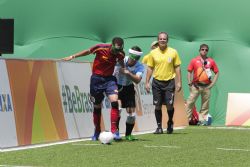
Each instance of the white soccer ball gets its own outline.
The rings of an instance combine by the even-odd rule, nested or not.
[[[99,138],[100,142],[103,144],[111,144],[111,142],[112,142],[114,137],[113,134],[113,133],[105,131],[104,131],[100,133]]]

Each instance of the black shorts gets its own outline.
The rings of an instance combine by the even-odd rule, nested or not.
[[[118,91],[119,89],[118,97],[120,101],[121,99],[122,107],[123,108],[133,107],[137,106],[135,104],[135,94],[134,85],[133,84],[126,86],[118,85]]]
[[[175,80],[173,79],[166,81],[161,81],[154,79],[153,80],[152,84],[153,100],[153,104],[158,106],[161,105],[173,105],[174,103],[175,85]]]

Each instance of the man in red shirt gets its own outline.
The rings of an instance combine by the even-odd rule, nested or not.
[[[199,95],[201,95],[202,103],[200,112],[201,116],[199,119],[201,123],[201,124],[206,125],[205,121],[209,111],[210,90],[214,85],[216,82],[218,78],[219,72],[218,68],[215,62],[212,58],[206,56],[209,50],[209,46],[205,44],[201,44],[199,52],[201,53],[197,57],[193,58],[188,66],[188,83],[190,91],[190,95],[188,99],[187,100],[187,105],[186,110],[188,117],[189,121],[191,120],[192,116],[192,110]],[[212,72],[210,71],[213,71],[215,75],[212,78]]]
[[[122,38],[116,37],[112,39],[112,44],[98,44],[89,49],[80,52],[72,55],[68,57],[64,58],[64,60],[71,60],[77,57],[84,56],[91,54],[95,54],[96,56],[94,60],[91,79],[90,84],[90,89],[91,99],[94,104],[93,119],[95,127],[95,131],[93,137],[92,135],[92,140],[98,140],[101,130],[100,126],[101,114],[101,104],[104,98],[104,92],[108,97],[111,104],[111,131],[114,135],[114,140],[120,140],[121,138],[118,130],[117,123],[119,115],[118,104],[118,95],[117,80],[113,74],[114,68],[117,62],[119,62],[123,68],[124,64],[123,60],[125,55],[123,48],[124,43]]]

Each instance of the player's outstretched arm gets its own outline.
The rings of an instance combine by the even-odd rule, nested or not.
[[[84,50],[82,51],[67,57],[66,57],[62,59],[68,61],[78,57],[80,57],[88,55],[91,53],[89,49],[88,50]]]

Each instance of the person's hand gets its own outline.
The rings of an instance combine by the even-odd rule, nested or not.
[[[150,93],[150,83],[146,83],[145,86],[145,90],[146,88],[147,93]]]
[[[67,61],[71,60],[75,58],[76,57],[72,55],[67,57],[66,57],[61,60],[63,60]]]
[[[207,89],[211,89],[213,86],[213,84],[209,84],[206,88]]]
[[[189,91],[191,92],[193,84],[190,84],[189,87]]]
[[[130,72],[128,72],[130,71],[125,68],[121,68],[120,71],[122,73],[126,75],[129,75]]]
[[[176,91],[179,92],[181,91],[182,87],[181,83],[179,82],[177,82],[176,85]]]

